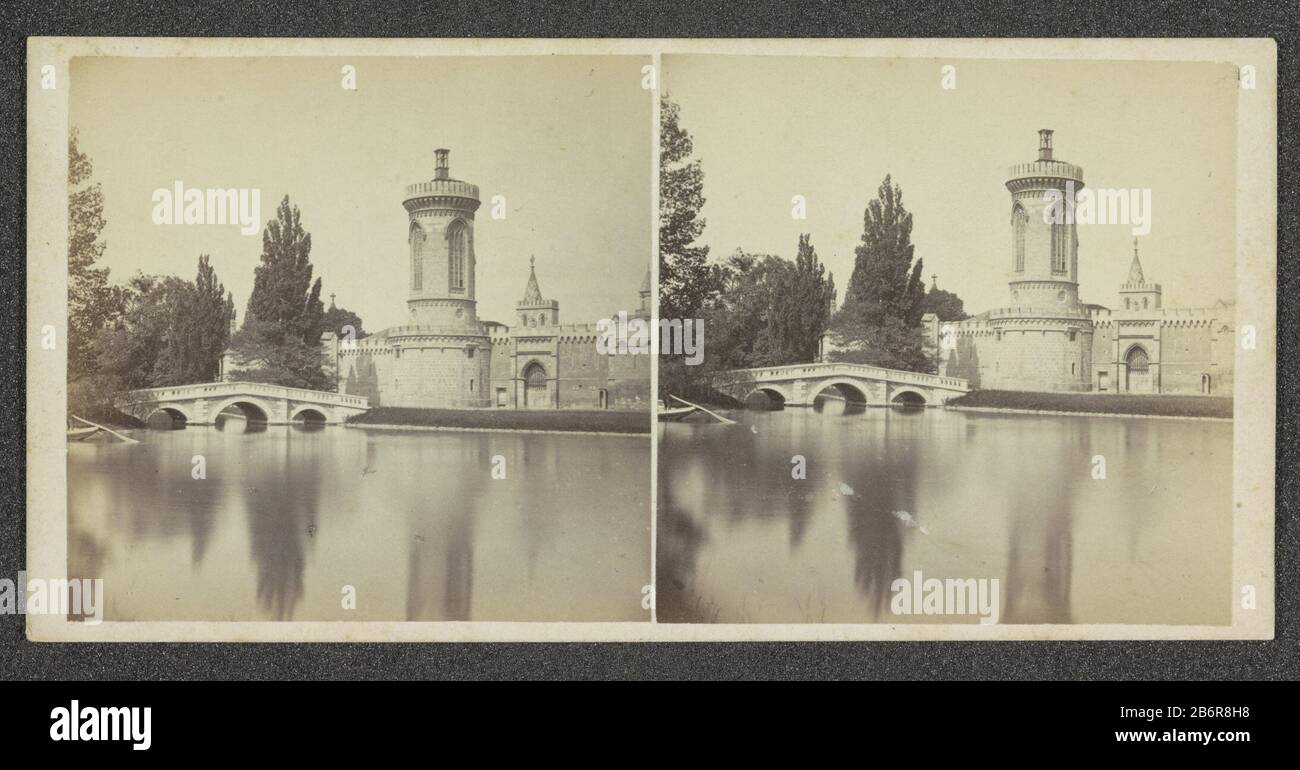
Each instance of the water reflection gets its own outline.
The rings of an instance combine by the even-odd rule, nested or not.
[[[107,620],[645,620],[640,588],[649,582],[649,443],[647,438],[485,433],[378,433],[332,426],[271,426],[235,417],[214,426],[144,432],[141,445],[69,445],[69,559],[74,571],[105,578]],[[506,478],[491,479],[490,470],[497,455],[505,460]],[[349,588],[356,597],[355,609],[345,609],[342,599]]]
[[[816,408],[737,412],[735,426],[672,424],[660,425],[659,619],[669,622],[976,622],[973,616],[896,616],[890,611],[891,582],[920,571],[928,578],[998,578],[1001,585],[1001,623],[1228,623],[1231,561],[1231,425],[1227,423],[970,414],[941,410],[861,409],[837,399],[821,399]],[[1092,479],[1093,457],[1106,456],[1107,479]],[[796,454],[806,461],[807,479],[791,478]]]

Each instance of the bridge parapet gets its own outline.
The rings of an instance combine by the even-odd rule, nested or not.
[[[820,364],[801,364],[721,371],[714,374],[714,379],[724,378],[736,381],[779,381],[806,378],[821,378],[834,376],[861,377],[869,379],[926,386],[938,386],[961,390],[970,390],[966,379],[899,370],[861,364],[841,363],[824,363]]]
[[[970,388],[966,379],[899,370],[862,364],[840,363],[815,363],[719,371],[710,377],[715,388],[742,401],[757,390],[762,390],[792,405],[811,405],[821,391],[829,387],[847,388],[860,400],[869,404],[882,405],[895,402],[899,397],[918,398],[928,404],[941,404],[954,396],[969,392]]]
[[[221,411],[231,406],[252,409],[258,419],[273,423],[288,423],[309,410],[318,414],[328,422],[340,422],[348,416],[369,410],[369,398],[362,396],[251,382],[216,382],[133,390],[119,395],[115,401],[119,409],[145,420],[157,411],[165,411],[181,417],[189,424],[211,424]]]

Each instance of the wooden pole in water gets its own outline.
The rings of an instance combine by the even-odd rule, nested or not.
[[[675,396],[668,396],[688,406],[689,406],[699,410],[713,417],[720,422],[724,424],[735,424],[735,421],[724,417],[703,407]]]
[[[108,433],[128,443],[140,443],[139,441],[123,435],[112,430],[106,427],[81,418],[75,415],[71,415],[74,419]]]

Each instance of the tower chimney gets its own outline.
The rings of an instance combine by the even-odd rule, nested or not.
[[[1043,161],[1048,161],[1052,160],[1052,140],[1053,130],[1049,129],[1040,129],[1038,132],[1040,139],[1038,160]]]
[[[436,161],[435,180],[445,180],[449,178],[449,150],[444,148],[435,150]]]

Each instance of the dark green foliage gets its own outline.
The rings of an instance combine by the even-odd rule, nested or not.
[[[310,345],[317,344],[321,335],[324,310],[321,298],[321,280],[312,281],[313,267],[310,261],[311,235],[303,229],[298,208],[291,206],[287,195],[278,207],[276,218],[268,222],[264,230],[261,263],[255,270],[254,284],[245,316],[245,326],[254,320],[275,339],[295,337]]]
[[[351,327],[353,334],[352,339],[360,340],[368,336],[364,330],[360,316],[349,310],[332,305],[324,314],[322,320],[322,332],[332,332],[341,339],[348,339],[347,328]]]
[[[708,247],[695,245],[705,226],[705,220],[698,216],[704,203],[702,166],[699,160],[690,160],[693,147],[690,135],[679,126],[679,106],[665,96],[661,102],[660,172],[660,210],[659,214],[660,256],[660,317],[674,319],[698,318],[702,309],[722,288],[718,266],[708,264]]]
[[[864,213],[864,231],[855,253],[855,265],[843,306],[832,321],[833,360],[926,372],[932,371],[935,363],[924,352],[920,326],[925,288],[921,279],[922,260],[912,261],[914,248],[910,240],[912,216],[903,206],[901,189],[887,175],[878,190],[878,197],[870,201]]]
[[[108,284],[109,269],[96,266],[104,252],[106,244],[99,237],[106,223],[103,217],[103,197],[100,183],[89,184],[93,171],[92,160],[78,148],[78,133],[74,128],[69,139],[68,256],[68,327],[67,331],[68,377],[70,382],[94,375],[94,341],[100,331],[114,322],[122,311],[125,299],[121,290]]]

